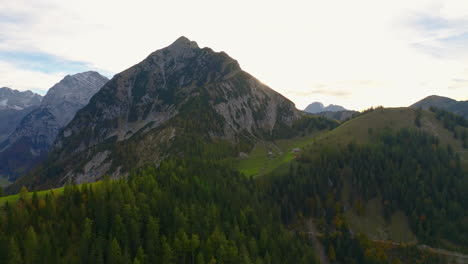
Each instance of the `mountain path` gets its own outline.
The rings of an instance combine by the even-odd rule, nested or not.
[[[329,264],[329,262],[326,253],[325,255],[325,250],[320,242],[317,237],[320,233],[318,233],[315,225],[312,220],[308,220],[306,224],[308,232],[307,233],[310,237],[312,239],[315,250],[318,254],[319,258],[321,264]]]
[[[323,236],[323,234],[317,231],[315,226],[312,220],[308,220],[307,223],[307,228],[308,232],[304,232],[309,235],[313,242],[317,253],[319,254],[320,262],[323,264],[329,264],[328,259],[326,256],[325,251],[323,247],[317,238],[318,237]],[[423,244],[421,245],[416,245],[419,249],[433,252],[442,255],[450,257],[455,258],[455,263],[462,264],[468,264],[468,255],[463,254],[458,252],[451,251],[439,248],[434,248]],[[395,246],[399,246],[402,244],[397,242],[385,240],[377,240],[371,239],[371,241],[378,243],[394,245]]]

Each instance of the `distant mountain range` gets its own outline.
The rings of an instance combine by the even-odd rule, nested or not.
[[[338,105],[335,105],[331,104],[325,107],[322,103],[318,102],[314,102],[310,104],[303,110],[306,112],[316,114],[316,113],[327,112],[331,112],[346,111],[348,110],[343,107]]]
[[[342,121],[352,118],[354,114],[358,113],[357,111],[349,110],[348,110],[341,106],[331,104],[325,107],[321,102],[315,102],[310,104],[304,109],[304,113],[305,112],[325,117],[331,119],[337,120],[341,122]]]
[[[7,121],[14,118],[12,117],[1,119],[0,127],[9,127],[14,130],[5,138],[0,143],[0,176],[9,177],[12,181],[21,174],[27,171],[45,158],[56,137],[59,132],[74,116],[77,111],[87,104],[89,100],[109,79],[96,72],[85,72],[70,76],[70,74],[51,88],[37,106],[30,108],[33,101],[35,104],[40,96],[32,96],[30,91],[21,93],[15,92],[9,94],[26,94],[27,98],[31,98],[34,100],[13,100],[13,97],[0,97],[3,100],[17,108],[29,107],[27,111],[23,110],[15,115],[16,127]]]
[[[449,111],[462,116],[468,119],[468,101],[459,101],[446,97],[434,95],[425,98],[410,106],[410,107],[415,108],[429,109],[432,106]]]

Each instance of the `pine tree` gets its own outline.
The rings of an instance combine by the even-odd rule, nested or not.
[[[174,256],[173,254],[173,250],[167,240],[165,236],[163,236],[161,240],[162,244],[162,263],[165,264],[169,264],[173,263]]]
[[[37,260],[38,254],[38,241],[36,233],[33,227],[29,227],[28,231],[27,231],[24,243],[24,262],[27,264],[35,264]]]
[[[109,261],[109,263],[116,264],[124,264],[122,252],[119,244],[115,237],[111,242],[110,247],[110,252],[108,257]]]
[[[191,256],[192,260],[191,263],[194,263],[195,253],[196,249],[200,246],[200,239],[198,235],[196,234],[192,234],[190,242],[190,248]]]
[[[20,250],[16,241],[14,237],[10,239],[8,254],[8,264],[22,264],[23,262],[23,261]]]
[[[137,253],[135,259],[136,261],[137,259],[139,263],[143,264],[145,263],[145,259],[146,259],[144,251],[142,247],[140,247],[137,249]]]
[[[336,261],[336,257],[335,248],[332,246],[334,245],[330,245],[328,254],[329,260],[333,262],[334,261]]]
[[[20,200],[24,201],[24,202],[28,201],[28,191],[26,187],[24,186],[23,186],[20,191]]]
[[[197,255],[196,260],[196,264],[205,264],[205,260],[202,252],[199,252]]]
[[[149,217],[148,222],[146,226],[145,241],[145,251],[147,255],[147,259],[148,263],[156,263],[158,254],[161,254],[160,250],[159,231],[159,221],[157,218]]]

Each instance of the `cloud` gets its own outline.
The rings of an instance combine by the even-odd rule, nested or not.
[[[468,88],[468,79],[453,79],[449,86],[448,85],[448,89],[459,89],[464,88],[464,89]]]
[[[44,95],[47,91],[47,90],[64,77],[67,73],[44,73],[30,70],[20,69],[14,66],[4,62],[0,61],[0,87],[8,87],[22,91],[27,90],[31,90],[37,93]]]
[[[157,1],[141,0],[131,1],[89,0],[73,1],[51,0],[16,0],[3,2],[0,15],[0,54],[9,58],[0,58],[0,83],[23,88],[48,89],[54,82],[50,79],[88,69],[96,69],[101,72],[117,73],[139,62],[152,52],[169,44],[182,34],[216,51],[225,51],[240,62],[242,68],[276,90],[287,95],[300,107],[317,100],[362,109],[374,105],[396,106],[408,105],[429,94],[442,94],[464,100],[463,89],[448,89],[457,85],[453,79],[467,79],[468,60],[467,29],[468,5],[467,1],[417,0],[376,1],[372,0],[342,1],[294,0],[290,3],[262,0],[254,1],[240,0],[233,4],[222,4],[215,0],[185,1]]]
[[[338,91],[322,89],[318,89],[316,90],[307,91],[299,92],[298,91],[297,95],[304,96],[323,95],[337,97],[349,98],[352,94],[351,92],[347,91]]]
[[[18,68],[27,70],[40,72],[45,73],[70,72],[79,72],[88,70],[90,67],[84,62],[67,60],[59,58],[53,55],[40,52],[18,51],[10,51],[0,50],[0,60],[7,62],[13,65]]]
[[[467,17],[468,13],[468,5],[460,10],[465,10],[466,14],[465,16],[453,15],[453,11],[452,13],[443,12],[444,7],[442,4],[437,10],[433,10],[432,13],[416,14],[409,17],[407,23],[411,27],[416,38],[411,45],[416,49],[422,52],[426,53],[439,59],[442,58],[459,59],[461,55],[467,59],[468,53],[467,45],[468,43],[468,21]]]
[[[318,95],[322,96],[326,96],[340,98],[351,98],[355,94],[361,90],[365,90],[371,88],[377,89],[381,87],[385,86],[385,84],[377,81],[369,80],[345,80],[341,81],[326,83],[318,83],[313,85],[313,89],[309,90],[292,91],[288,91],[287,93],[295,96],[300,96],[313,97]]]

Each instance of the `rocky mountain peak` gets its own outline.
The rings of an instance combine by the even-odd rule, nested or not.
[[[199,49],[199,48],[198,44],[194,41],[189,40],[187,37],[183,36],[181,36],[170,45],[167,47],[173,50],[177,50],[185,48],[195,49]]]
[[[193,140],[198,139],[205,143],[222,141],[234,146],[242,141],[251,143],[272,136],[279,130],[288,128],[302,115],[291,102],[241,69],[238,62],[223,52],[216,52],[209,48],[199,48],[197,44],[182,36],[167,47],[158,50],[150,54],[146,59],[113,77],[90,101],[59,134],[54,144],[54,154],[63,165],[63,174],[52,177],[63,180],[71,179],[78,183],[98,179],[107,173],[116,176],[123,175],[129,167],[111,166],[115,160],[139,157],[133,166],[139,166],[146,163],[157,163],[171,155],[181,155],[193,151],[185,147],[193,145]],[[132,150],[120,151],[121,146],[131,146]],[[81,160],[78,166],[77,157]]]
[[[162,66],[172,60],[177,60],[191,58],[195,57],[201,50],[198,45],[195,41],[191,41],[187,38],[182,36],[178,38],[178,39],[168,46],[162,49],[157,50],[149,55],[147,59],[155,62],[159,65]]]
[[[51,88],[49,90],[42,101],[42,105],[52,105],[67,102],[74,104],[85,105],[87,104],[91,96],[95,94],[109,79],[93,71],[89,71],[87,72],[79,73],[72,75],[68,75],[63,78],[60,82],[56,84]]]
[[[323,111],[324,105],[322,103],[318,102],[313,102],[306,107],[304,111],[306,112],[313,113],[317,113]]]

